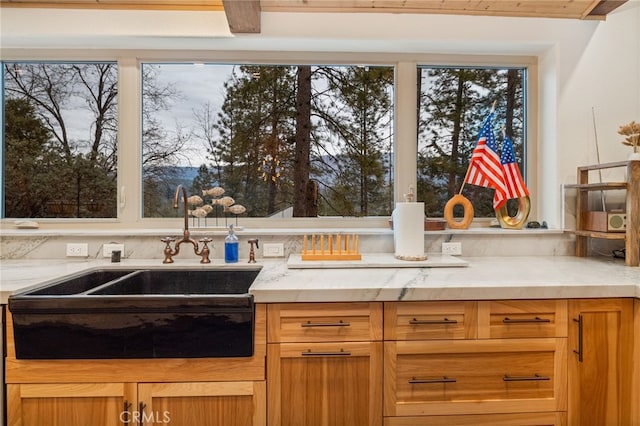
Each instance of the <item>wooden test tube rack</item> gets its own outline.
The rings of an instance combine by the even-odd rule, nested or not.
[[[331,234],[323,235],[325,234],[317,235],[313,234],[309,236],[305,234],[303,237],[303,244],[301,256],[301,260],[361,260],[362,256],[359,252],[359,238],[357,235]]]

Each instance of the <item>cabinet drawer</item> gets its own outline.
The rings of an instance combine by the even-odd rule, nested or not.
[[[385,322],[384,326],[385,340],[419,340],[442,339],[472,339],[477,337],[477,302],[446,302],[435,301],[431,302],[395,302],[385,303]]]
[[[272,304],[268,306],[268,339],[269,343],[284,342],[324,342],[347,341],[371,341],[382,340],[382,303],[293,303],[291,304]]]
[[[506,300],[504,301],[486,301],[478,302],[478,338],[514,338],[567,337],[567,300]]]
[[[545,338],[541,339],[513,339],[507,342],[502,340],[414,341],[385,342],[385,401],[384,412],[386,416],[443,415],[461,413],[471,414],[566,411],[566,369],[563,364],[566,357],[566,339]]]
[[[550,412],[548,413],[533,413],[466,415],[430,416],[408,417],[391,417],[385,418],[384,426],[566,426],[566,412]]]

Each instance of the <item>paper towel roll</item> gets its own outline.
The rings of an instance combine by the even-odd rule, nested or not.
[[[408,260],[424,260],[427,258],[424,253],[424,203],[420,202],[398,202],[392,214],[393,221],[395,256],[397,259]]]

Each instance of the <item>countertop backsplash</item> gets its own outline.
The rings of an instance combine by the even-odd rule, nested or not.
[[[67,233],[63,232],[20,232],[13,230],[0,233],[0,259],[5,260],[48,259],[66,259],[66,243],[88,243],[88,259],[103,259],[103,245],[111,243],[125,244],[123,259],[163,259],[164,244],[159,239],[168,236],[179,238],[182,232],[180,229],[137,232],[116,230],[111,235],[107,230],[99,232],[92,231]],[[470,230],[466,232],[454,231],[425,232],[425,253],[440,253],[443,241],[462,242],[462,257],[507,256],[559,256],[574,255],[574,237],[557,230],[497,230],[488,231]],[[284,247],[283,261],[292,253],[300,253],[304,234],[334,233],[354,234],[359,235],[359,247],[361,253],[393,253],[393,234],[391,230],[370,231],[341,229],[329,230],[293,230],[289,233],[282,230],[242,230],[237,232],[240,242],[240,259],[249,257],[248,239],[259,238],[259,247],[255,252],[256,258],[262,258],[264,243],[282,243]],[[224,233],[209,233],[193,230],[191,235],[194,240],[207,236],[214,240],[210,245],[212,259],[223,258],[224,242]],[[182,259],[186,259],[195,257],[190,247],[183,246],[183,251],[174,259],[177,263]]]

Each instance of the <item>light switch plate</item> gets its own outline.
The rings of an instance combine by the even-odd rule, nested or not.
[[[284,244],[280,243],[264,243],[263,246],[263,257],[284,257]]]

